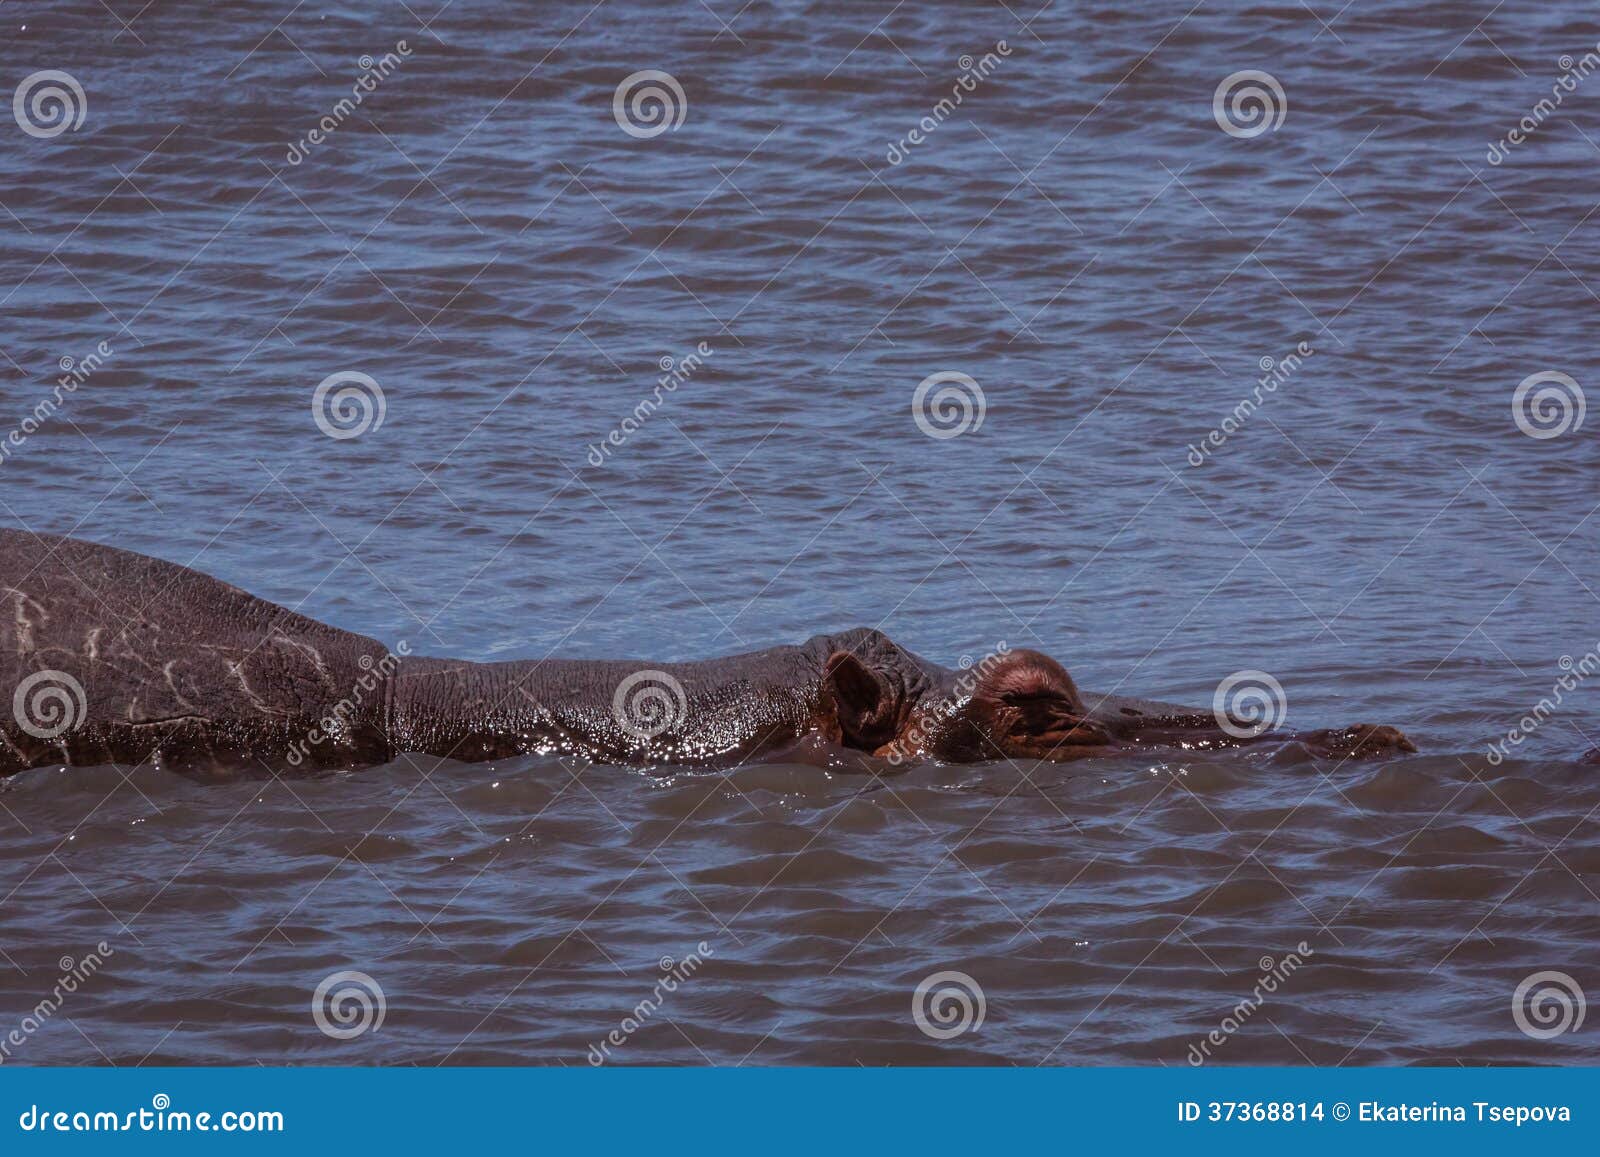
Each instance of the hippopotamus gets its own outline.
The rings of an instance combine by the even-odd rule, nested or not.
[[[552,753],[617,764],[725,765],[816,743],[895,764],[923,760],[962,762],[1078,759],[1140,747],[1211,748],[1261,741],[1240,721],[1209,710],[1108,694],[1082,694],[1061,664],[1036,650],[1001,650],[968,671],[941,668],[866,627],[813,637],[802,644],[694,662],[656,664],[616,660],[478,662],[421,656],[316,621],[187,567],[100,544],[15,530],[0,533],[0,775],[45,765],[156,764],[178,770],[358,768],[411,752],[480,762],[526,753]],[[1416,750],[1394,727],[1361,724],[1291,737],[1322,755],[1365,756]]]

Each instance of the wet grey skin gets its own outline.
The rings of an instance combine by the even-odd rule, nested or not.
[[[854,629],[789,646],[698,662],[659,664],[628,660],[475,662],[423,657],[320,623],[184,566],[81,540],[0,529],[0,698],[0,775],[55,765],[150,764],[190,771],[358,768],[414,752],[472,762],[530,753],[560,753],[618,765],[720,765],[807,748],[855,758],[831,759],[833,765],[1079,758],[1147,745],[1206,748],[1254,742],[1225,731],[1211,711],[1113,695],[1080,694],[1061,665],[1032,650],[989,655],[969,672],[943,668],[906,651],[875,629]],[[1416,749],[1394,728],[1359,725],[1289,737],[1327,755],[1374,755]]]

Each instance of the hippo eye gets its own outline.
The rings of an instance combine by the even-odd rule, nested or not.
[[[1056,721],[1073,713],[1073,705],[1067,697],[1052,691],[1044,690],[1009,694],[1003,700],[1007,708],[1016,714],[1016,726],[1029,730],[1039,730],[1049,727]]]

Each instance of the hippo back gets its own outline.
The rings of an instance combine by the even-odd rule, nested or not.
[[[377,762],[387,758],[388,651],[379,642],[316,622],[188,568],[134,553],[66,538],[0,529],[0,774],[40,765],[157,762],[174,767],[249,766],[258,759],[270,771],[284,765],[336,766]]]

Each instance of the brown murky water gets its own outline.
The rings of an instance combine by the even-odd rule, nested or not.
[[[1577,406],[1596,379],[1600,81],[1583,71],[1600,29],[1577,5],[1297,5],[673,4],[133,5],[0,8],[2,88],[57,86],[85,115],[60,133],[27,103],[0,126],[0,518],[186,562],[305,613],[432,654],[707,656],[864,623],[947,665],[1007,642],[1057,654],[1085,686],[1206,704],[1226,674],[1260,669],[1283,685],[1290,727],[1372,720],[1405,726],[1422,755],[1343,766],[1286,750],[1039,766],[918,767],[886,780],[795,765],[656,775],[530,759],[480,767],[421,760],[321,779],[200,784],[152,768],[40,770],[0,783],[0,1034],[24,1027],[5,1063],[588,1063],[603,1044],[614,1063],[1188,1063],[1201,1048],[1213,1063],[1594,1063],[1597,1024],[1541,1039],[1562,1008],[1512,996],[1536,972],[1542,992],[1600,991],[1600,768],[1575,762],[1600,736],[1588,657],[1600,646],[1594,424]],[[382,990],[382,1026],[338,1040],[312,1014],[318,984],[352,969]],[[669,73],[674,127],[659,132],[616,91],[638,71]],[[1232,121],[1224,79],[1250,69],[1282,121]],[[317,384],[345,372],[384,415],[313,411]],[[1487,752],[1566,679],[1560,702],[1501,763]],[[984,411],[962,414],[912,405],[932,374]],[[93,956],[97,969],[32,1029],[40,1000]]]

